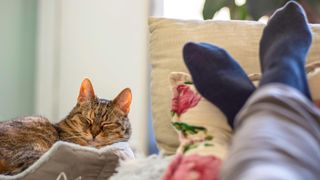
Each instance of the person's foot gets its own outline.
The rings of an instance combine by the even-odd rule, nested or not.
[[[306,59],[306,57],[312,41],[312,35],[303,9],[297,3],[290,1],[283,7],[277,10],[270,19],[264,30],[260,43],[260,54],[261,68],[263,75],[259,86],[263,86],[270,83],[281,83],[297,89],[304,94],[307,98],[311,99],[304,67]]]
[[[185,45],[183,49],[183,55],[184,61],[190,72],[195,86],[201,95],[219,108],[224,113],[228,120],[229,125],[233,128],[233,122],[235,117],[245,103],[248,98],[253,92],[256,89],[240,66],[225,50],[213,45],[205,43],[192,43],[190,42]]]

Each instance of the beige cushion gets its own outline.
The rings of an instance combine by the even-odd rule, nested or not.
[[[309,66],[308,71],[308,83],[309,85],[312,98],[314,101],[316,105],[320,107],[320,61],[314,63],[312,63],[307,66]]]
[[[150,62],[152,66],[151,79],[152,77],[151,85],[153,124],[155,130],[155,134],[158,146],[161,151],[166,154],[173,154],[179,144],[176,133],[170,124],[170,88],[168,78],[170,72],[188,72],[182,60],[182,48],[185,43],[191,41],[212,43],[224,48],[239,62],[246,72],[250,74],[260,72],[258,53],[259,43],[262,31],[265,25],[261,23],[250,21],[195,21],[173,20],[161,18],[150,18],[149,22],[150,40],[149,44],[150,52]],[[320,60],[320,26],[313,25],[313,43],[308,60]]]
[[[188,125],[206,128],[205,134],[200,132],[196,134],[188,134],[185,138],[181,133],[180,138],[180,146],[177,151],[178,153],[182,153],[186,144],[196,145],[191,149],[184,154],[214,155],[222,159],[226,156],[228,148],[232,133],[232,129],[228,124],[225,115],[215,106],[200,95],[192,83],[191,75],[181,72],[174,72],[170,74],[170,82],[172,90],[172,97],[176,97],[177,101],[172,101],[172,104],[179,105],[180,108],[171,108],[173,112],[177,109],[183,109],[184,111],[179,116],[177,113],[172,113],[172,122],[180,122],[187,123]],[[188,100],[195,99],[195,97],[201,97],[194,106],[190,106],[190,104]],[[182,86],[188,90],[180,93],[178,92],[178,88]],[[214,138],[210,140],[205,140],[205,136],[210,136]],[[176,105],[171,107],[177,107]]]

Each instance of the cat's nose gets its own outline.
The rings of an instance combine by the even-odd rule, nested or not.
[[[95,139],[98,134],[100,133],[100,128],[94,127],[93,127],[91,131],[92,137],[92,139]]]
[[[98,132],[96,133],[92,133],[92,139],[95,140],[96,136],[100,133]]]

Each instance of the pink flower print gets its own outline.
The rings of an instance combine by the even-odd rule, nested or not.
[[[221,160],[218,158],[214,156],[210,156],[190,155],[185,156],[183,155],[177,155],[173,161],[170,164],[164,175],[163,180],[217,180],[219,179],[219,175],[221,164]]]
[[[192,90],[189,86],[185,85],[179,85],[176,87],[176,91],[174,92],[174,96],[172,99],[172,104],[171,111],[173,114],[177,114],[179,116],[184,113],[189,109],[196,106],[199,102],[201,98],[201,96],[197,93]]]

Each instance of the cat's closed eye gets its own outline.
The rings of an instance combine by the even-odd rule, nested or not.
[[[105,124],[101,127],[103,128],[114,129],[118,127],[119,127],[119,126],[118,122],[117,124],[115,123],[111,123],[109,124]]]
[[[93,121],[88,118],[85,118],[87,125],[90,126],[93,124]]]

